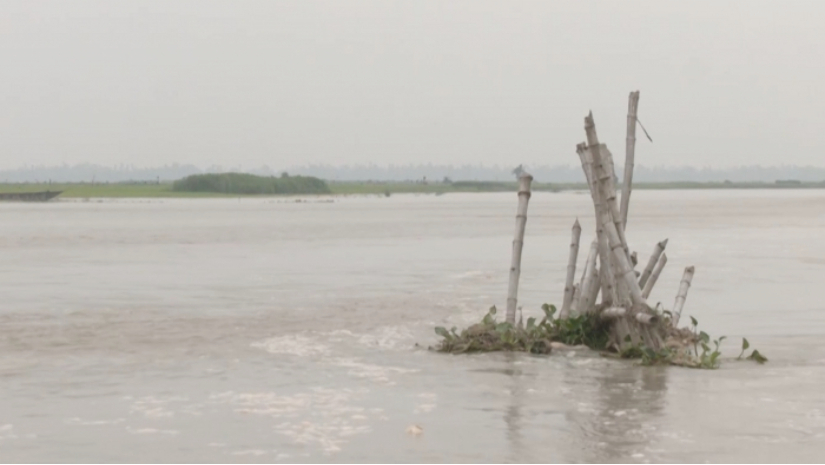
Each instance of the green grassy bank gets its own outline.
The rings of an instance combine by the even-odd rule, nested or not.
[[[270,195],[290,195],[290,192],[263,192],[258,194],[233,192],[199,191],[190,191],[176,190],[171,182],[160,183],[38,183],[0,183],[0,192],[15,192],[64,191],[59,198],[169,198],[230,197]],[[331,195],[379,195],[408,193],[439,194],[462,192],[515,192],[517,187],[516,182],[462,182],[425,184],[412,182],[348,182],[328,181],[326,184]],[[825,189],[825,182],[815,183],[784,184],[768,183],[718,183],[673,182],[669,183],[634,183],[634,190],[698,189]],[[537,182],[533,184],[533,191],[547,191],[586,190],[585,184],[567,183],[541,183]],[[307,193],[294,193],[291,195],[307,195]],[[218,184],[217,191],[222,187]]]

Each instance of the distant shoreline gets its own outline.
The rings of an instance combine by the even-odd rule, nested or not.
[[[171,182],[159,183],[82,183],[0,183],[0,192],[21,192],[62,191],[60,198],[226,198],[249,197],[287,197],[295,195],[246,195],[203,192],[183,192],[173,191]],[[387,195],[412,193],[429,194],[501,192],[516,192],[516,182],[460,181],[448,183],[394,182],[351,182],[327,181],[332,194],[300,194],[304,196],[331,195]],[[757,182],[663,182],[661,183],[634,183],[634,190],[761,189],[825,189],[825,182],[781,182],[775,183]],[[539,192],[587,191],[586,183],[546,183],[534,182],[533,190]]]

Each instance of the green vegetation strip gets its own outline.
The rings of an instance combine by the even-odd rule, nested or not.
[[[457,333],[457,328],[436,327],[434,332],[443,339],[432,349],[441,352],[458,354],[463,353],[507,351],[537,354],[550,354],[555,343],[561,343],[567,346],[583,346],[600,352],[604,355],[628,359],[639,359],[642,365],[657,365],[666,364],[691,368],[716,369],[720,364],[720,346],[725,336],[712,340],[707,333],[698,331],[698,321],[691,316],[693,328],[677,330],[678,340],[657,351],[644,346],[631,346],[620,353],[606,352],[609,341],[610,326],[590,313],[566,319],[554,318],[556,306],[545,304],[542,308],[545,315],[538,323],[536,318],[528,318],[525,324],[512,325],[507,322],[496,322],[496,307],[492,307],[480,322]],[[762,364],[768,360],[756,350],[744,358]],[[745,352],[749,347],[749,342],[743,338],[742,351],[736,360],[742,360]],[[671,325],[666,311],[659,318],[663,325]]]
[[[236,173],[213,174],[199,175],[174,182],[149,183],[135,182],[111,183],[10,183],[0,184],[0,192],[19,192],[62,191],[60,198],[168,198],[261,196],[330,194],[335,195],[374,195],[389,196],[393,194],[432,194],[488,192],[517,192],[516,182],[468,181],[457,181],[449,183],[393,182],[355,182],[325,181],[315,178],[299,176],[284,178],[263,177]],[[825,188],[825,183],[710,183],[674,182],[670,183],[634,183],[634,190],[702,189],[802,189]],[[533,190],[542,192],[587,191],[587,185],[574,183],[533,183]],[[322,188],[319,182],[326,184],[326,189]],[[250,181],[246,176],[254,176]]]
[[[321,179],[303,176],[289,176],[285,174],[279,177],[267,177],[241,173],[222,173],[218,174],[208,174],[192,175],[172,183],[172,192],[193,192],[250,195],[294,195],[317,194],[330,194],[331,192],[327,184]]]

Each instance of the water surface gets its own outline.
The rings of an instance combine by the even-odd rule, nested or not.
[[[434,325],[463,327],[478,320],[490,305],[504,305],[516,202],[515,194],[462,194],[321,199],[100,200],[38,204],[0,204],[0,456],[2,461],[273,462],[335,461],[392,462],[556,462],[820,462],[825,452],[825,348],[825,304],[819,294],[825,273],[825,190],[725,191],[640,191],[633,194],[627,238],[645,263],[656,242],[669,237],[668,264],[650,300],[671,307],[683,268],[692,264],[698,269],[684,310],[714,336],[727,335],[723,356],[735,358],[742,335],[771,359],[765,366],[725,359],[717,371],[641,367],[579,351],[543,357],[507,354],[449,356],[414,347],[435,344]],[[525,316],[539,315],[542,302],[561,302],[571,223],[579,216],[585,245],[592,239],[592,207],[587,194],[534,193],[528,214],[520,298]],[[404,433],[412,423],[424,428],[417,438]]]

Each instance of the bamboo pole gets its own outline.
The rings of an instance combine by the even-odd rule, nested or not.
[[[577,314],[577,308],[581,295],[581,290],[580,286],[577,282],[573,287],[573,299],[571,305],[570,314]]]
[[[654,324],[659,320],[655,315],[647,313],[637,313],[635,318],[638,323],[643,325],[647,325]]]
[[[617,300],[616,293],[616,283],[615,278],[611,270],[610,261],[610,252],[609,245],[603,233],[602,232],[600,241],[599,272],[599,277],[602,299],[602,303],[606,305],[611,305]]]
[[[612,154],[607,148],[605,144],[599,144],[599,151],[602,157],[605,168],[609,176],[606,178],[607,190],[607,197],[616,197],[616,189],[615,187],[617,178],[615,174],[615,167]],[[628,291],[622,281],[615,279],[616,273],[616,265],[612,262],[615,260],[610,260],[610,272],[609,276],[613,277],[611,302],[618,305],[629,303]],[[625,239],[621,239],[625,245],[625,251],[630,252]],[[632,258],[629,253],[628,257],[632,264]],[[619,228],[620,224],[616,222],[616,227]],[[620,234],[624,233],[622,228]]]
[[[587,264],[584,269],[584,273],[582,276],[582,282],[580,286],[581,292],[576,308],[576,313],[580,314],[585,313],[590,313],[591,308],[596,301],[599,291],[599,273],[596,267],[596,259],[599,255],[599,241],[595,239],[590,244],[590,251],[587,255]]]
[[[658,278],[667,262],[667,255],[663,253],[660,257],[657,263],[655,268],[647,281],[642,292],[642,296],[646,299],[648,298]]]
[[[519,201],[516,219],[516,227],[513,245],[508,292],[506,316],[506,322],[515,325],[517,298],[522,253],[527,210],[528,205],[531,194],[531,189],[532,176],[523,172],[519,178],[519,186],[518,197]]]
[[[639,91],[630,92],[628,106],[626,146],[626,155],[622,188],[621,207],[620,211],[623,230],[626,230],[632,184],[635,157],[636,129],[639,96]]]
[[[590,269],[589,282],[586,295],[583,294],[584,303],[579,309],[579,313],[592,313],[595,308],[594,306],[600,290],[601,290],[601,284],[599,278],[600,272],[594,261],[593,265]]]
[[[695,270],[694,266],[690,266],[685,268],[684,274],[680,284],[680,288],[676,298],[672,314],[673,327],[678,327],[678,325],[683,307],[686,300],[688,290],[691,285]]]
[[[606,174],[599,150],[599,144],[592,113],[585,118],[585,130],[587,134],[588,144],[593,156],[594,162],[598,176],[594,176],[594,180],[599,179],[596,183],[606,198],[609,208],[602,212],[600,220],[607,238],[617,266],[617,279],[620,278],[626,283],[632,305],[646,305],[628,257],[626,243],[621,240],[619,230],[611,215],[618,217],[618,210],[615,204],[615,195],[612,200],[607,197],[605,176],[610,177]]]
[[[568,318],[570,313],[570,309],[573,302],[574,286],[576,264],[578,257],[579,245],[581,233],[581,227],[577,218],[572,228],[570,249],[567,269],[567,273],[565,285],[563,303],[560,314],[560,318]]]
[[[591,243],[581,280],[579,286],[579,293],[578,298],[574,299],[574,305],[573,314],[589,313],[591,287],[594,283],[596,273],[594,273],[596,265],[596,259],[598,255],[598,241],[594,239]],[[598,285],[596,285],[596,292],[598,292]],[[595,295],[593,299],[595,302]]]
[[[592,153],[584,142],[577,145],[577,152],[580,158],[590,190],[594,206],[595,216],[596,220],[597,236],[599,247],[599,272],[602,297],[603,302],[608,303],[612,302],[615,291],[615,280],[613,276],[609,271],[610,255],[610,250],[608,242],[604,234],[603,226],[600,220],[602,215],[606,210],[604,200],[598,187],[597,179],[593,164]]]
[[[627,313],[627,309],[623,307],[608,307],[603,310],[600,315],[601,318],[607,320],[613,320],[622,317]]]
[[[604,144],[600,144],[597,135],[594,121],[591,112],[585,119],[585,129],[587,136],[587,151],[589,151],[592,158],[593,176],[593,182],[598,188],[609,215],[606,219],[613,223],[620,243],[629,262],[629,250],[621,223],[614,182],[615,175],[610,168],[610,162],[612,155]]]
[[[659,260],[667,245],[669,239],[666,239],[658,243],[657,243],[651,256],[640,278],[639,283],[640,287],[644,288],[653,271],[654,268]]]

